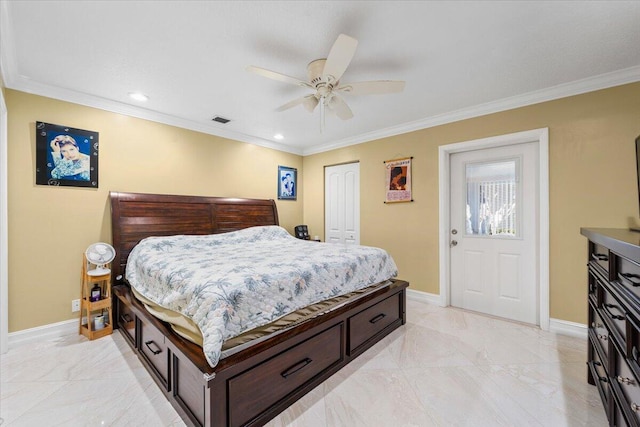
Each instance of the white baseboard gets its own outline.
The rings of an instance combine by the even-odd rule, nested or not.
[[[439,294],[435,294],[409,289],[407,289],[407,297],[412,300],[424,302],[440,306],[442,306],[441,300],[441,296]]]
[[[8,334],[8,339],[9,349],[25,344],[42,340],[60,337],[73,334],[78,334],[78,318],[69,320],[14,332]]]
[[[587,325],[558,319],[550,318],[550,331],[553,332],[564,335],[572,336],[586,339],[588,336],[588,329]]]

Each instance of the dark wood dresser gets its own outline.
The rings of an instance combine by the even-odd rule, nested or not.
[[[640,233],[622,229],[606,229],[582,228],[580,233],[589,239],[588,250],[588,334],[589,338],[588,357],[588,382],[595,385],[598,389],[611,426],[640,426]]]

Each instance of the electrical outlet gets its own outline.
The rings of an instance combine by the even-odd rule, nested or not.
[[[76,300],[72,300],[71,305],[72,309],[71,307],[72,312],[76,312],[80,311],[80,299],[74,299]]]

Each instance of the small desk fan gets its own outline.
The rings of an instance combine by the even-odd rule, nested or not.
[[[106,243],[99,242],[90,245],[85,252],[85,256],[88,262],[96,266],[96,269],[88,270],[86,273],[91,276],[101,276],[110,273],[111,269],[104,267],[114,260],[116,253],[114,248],[110,245]]]

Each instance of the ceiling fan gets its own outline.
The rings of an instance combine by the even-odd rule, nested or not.
[[[313,60],[307,66],[307,81],[255,66],[248,66],[247,70],[262,76],[283,82],[311,89],[314,93],[298,98],[279,107],[275,111],[284,111],[301,104],[310,112],[314,111],[316,107],[320,104],[321,126],[321,133],[324,128],[325,108],[333,112],[342,120],[352,119],[353,113],[346,103],[337,93],[343,92],[355,95],[382,94],[403,92],[405,81],[382,80],[347,83],[342,83],[340,80],[354,56],[358,41],[351,37],[344,34],[340,34],[331,49],[327,58]]]

